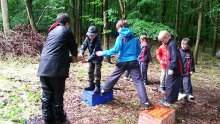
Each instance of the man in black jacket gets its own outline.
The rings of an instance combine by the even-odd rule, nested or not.
[[[77,45],[75,41],[75,39],[70,29],[69,30],[70,18],[67,13],[61,13],[57,15],[56,23],[55,23],[50,27],[48,36],[45,43],[41,54],[38,72],[38,74],[40,77],[40,81],[42,85],[42,113],[46,124],[51,124],[55,122],[65,122],[66,120],[66,115],[63,108],[63,96],[65,88],[65,79],[68,77],[70,64],[71,61],[69,56],[69,52],[70,52],[72,56],[72,60],[76,60],[77,54]]]

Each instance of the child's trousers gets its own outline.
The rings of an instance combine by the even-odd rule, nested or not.
[[[145,81],[143,82],[147,84],[148,79],[147,75],[148,76],[147,72],[148,68],[148,62],[142,62],[138,63],[140,64],[141,75],[143,80]]]
[[[101,77],[101,68],[102,64],[100,63],[94,63],[90,62],[89,65],[89,69],[88,73],[89,77],[89,82],[97,83],[100,83]],[[94,81],[95,79],[95,82]]]
[[[175,103],[178,99],[179,89],[181,80],[181,76],[177,75],[168,75],[166,81],[166,98],[165,98],[167,102],[171,103]]]
[[[149,101],[147,95],[145,87],[141,76],[139,64],[137,60],[133,60],[135,61],[121,62],[116,64],[116,67],[112,74],[110,75],[105,84],[103,88],[104,91],[108,91],[112,90],[114,86],[117,82],[122,74],[123,74],[127,69],[133,81],[139,97],[141,104],[145,103]]]
[[[191,83],[191,77],[189,76],[183,76],[182,79],[183,80],[182,84],[183,82],[182,87],[179,88],[181,88],[180,91],[183,91],[184,90],[187,95],[192,95],[193,91]],[[182,88],[183,88],[183,89],[182,90]]]
[[[160,83],[160,90],[165,90],[165,86],[167,75],[167,69],[161,69]]]

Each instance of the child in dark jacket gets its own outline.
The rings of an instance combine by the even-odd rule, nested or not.
[[[179,90],[179,86],[181,81],[182,69],[182,64],[180,56],[176,46],[176,42],[171,38],[171,34],[166,30],[163,30],[162,32],[161,30],[158,36],[158,41],[161,42],[162,42],[167,45],[168,54],[167,63],[167,75],[168,73],[166,80],[166,93],[165,98],[160,101],[163,105],[168,106],[169,106],[173,103],[175,103],[178,99]]]
[[[138,62],[139,60],[140,67],[142,78],[143,79],[145,84],[149,84],[146,82],[148,82],[148,78],[146,77],[148,77],[147,73],[148,67],[149,62],[152,62],[152,59],[150,51],[150,47],[148,43],[148,40],[146,35],[142,35],[140,36],[141,46],[141,52],[138,57]]]
[[[84,89],[88,91],[93,91],[93,89],[95,93],[100,93],[100,87],[101,73],[101,69],[103,58],[104,57],[100,57],[96,56],[95,52],[98,51],[102,50],[100,41],[99,40],[97,36],[97,30],[96,26],[90,26],[88,29],[87,36],[83,43],[81,48],[80,51],[79,56],[84,58],[84,53],[87,48],[88,48],[89,52],[89,55],[87,60],[85,61],[89,62],[89,68],[88,72],[89,80],[89,86],[85,88]],[[94,81],[95,79],[95,83]]]
[[[191,75],[195,72],[195,68],[194,61],[193,53],[190,49],[189,47],[190,43],[190,39],[188,38],[184,38],[181,42],[181,49],[179,49],[179,50],[181,57],[183,65],[183,78],[182,76],[183,83],[183,90],[182,87],[181,88],[181,92],[184,90],[187,95],[187,98],[189,101],[194,100],[194,96],[192,94],[193,92],[191,82]]]

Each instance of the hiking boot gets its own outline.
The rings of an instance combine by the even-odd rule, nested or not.
[[[154,107],[152,103],[148,102],[144,103],[141,105],[146,109],[148,110],[153,108]]]
[[[95,82],[95,86],[94,93],[100,94],[100,82],[96,83]]]
[[[170,107],[172,105],[164,99],[163,99],[159,101],[161,102],[160,103],[164,105],[165,106]]]
[[[86,91],[93,91],[95,88],[95,84],[93,82],[89,82],[89,86],[84,88]]]

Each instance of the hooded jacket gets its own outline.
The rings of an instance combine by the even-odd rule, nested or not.
[[[70,64],[69,53],[73,54],[71,55],[73,56],[77,56],[77,45],[75,41],[75,39],[70,29],[66,27],[62,24],[58,25],[60,26],[57,26],[49,32],[48,36],[45,43],[41,54],[39,66],[38,70],[38,74],[39,76],[56,77],[68,77]]]
[[[137,60],[139,53],[140,55],[141,49],[138,38],[136,38],[130,30],[129,28],[123,28],[119,31],[119,35],[116,39],[116,41],[114,47],[112,49],[103,51],[103,56],[108,56],[113,55],[118,53],[118,62],[126,62],[134,60]]]

